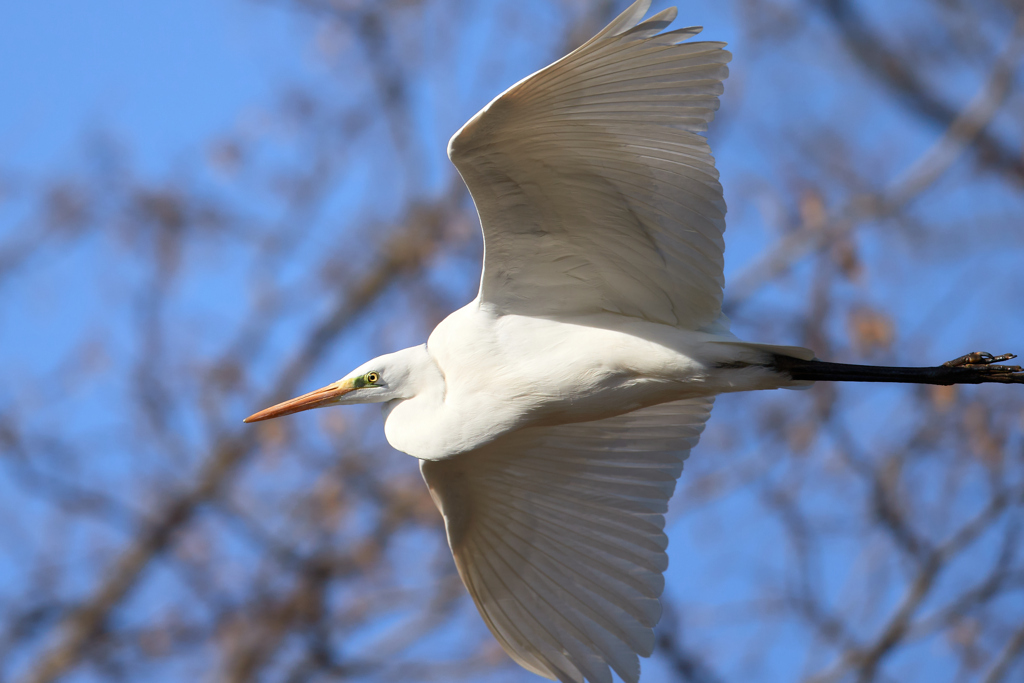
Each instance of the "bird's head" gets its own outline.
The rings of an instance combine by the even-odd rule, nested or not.
[[[336,405],[370,403],[382,403],[397,399],[413,398],[417,389],[415,367],[416,357],[424,354],[421,346],[378,357],[363,364],[338,381],[316,390],[278,404],[253,414],[243,421],[249,423],[279,417],[311,409]]]

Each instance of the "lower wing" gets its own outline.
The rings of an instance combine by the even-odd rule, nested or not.
[[[699,398],[665,404],[598,421],[519,430],[481,448],[444,461],[421,461],[421,472],[443,517],[458,571],[492,633],[515,661],[536,674],[568,683],[612,683],[609,667],[628,683],[639,679],[639,656],[650,656],[654,647],[653,628],[661,614],[660,600],[667,563],[664,514],[689,451],[697,442],[712,408],[713,398]]]

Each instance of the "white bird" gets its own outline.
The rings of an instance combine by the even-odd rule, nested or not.
[[[421,473],[443,518],[458,571],[491,632],[515,661],[536,674],[565,682],[611,682],[610,666],[627,683],[639,681],[639,657],[652,654],[667,561],[663,516],[685,460],[705,426],[716,393],[807,385],[808,380],[949,382],[1024,381],[1017,367],[989,365],[1013,357],[974,353],[937,368],[877,368],[817,362],[809,349],[742,342],[732,335],[721,312],[726,205],[709,147],[702,135],[719,104],[731,56],[719,42],[684,42],[702,30],[696,27],[661,32],[675,19],[675,7],[642,21],[650,0],[638,0],[590,41],[551,65],[521,80],[488,104],[452,137],[447,152],[472,193],[482,226],[486,254],[478,297],[440,322],[425,344],[372,359],[333,384],[255,414],[247,422],[338,404],[383,403],[386,438],[393,447],[420,459]]]

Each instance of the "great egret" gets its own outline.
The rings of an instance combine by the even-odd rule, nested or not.
[[[721,311],[726,203],[704,132],[717,107],[731,55],[717,42],[686,43],[700,28],[663,31],[677,15],[674,7],[641,22],[650,0],[638,0],[590,41],[559,61],[520,81],[489,103],[452,137],[447,151],[472,193],[482,226],[486,252],[478,298],[440,322],[425,344],[372,359],[333,384],[252,415],[247,423],[329,405],[382,402],[389,444],[420,459],[421,473],[443,518],[458,571],[492,633],[515,661],[541,676],[567,682],[611,682],[610,666],[627,683],[639,681],[638,657],[652,654],[667,558],[663,515],[690,450],[697,442],[717,393],[789,387],[815,380],[884,381],[931,383],[1024,382],[1020,367],[991,365],[1014,357],[975,353],[935,368],[884,368],[819,362],[809,349],[742,342],[732,335]]]

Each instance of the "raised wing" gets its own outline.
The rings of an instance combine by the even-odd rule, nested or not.
[[[660,602],[667,559],[663,517],[685,459],[703,431],[714,398],[701,398],[659,405],[601,421],[520,430],[484,447],[444,461],[421,461],[421,472],[443,517],[458,571],[492,633],[516,662],[537,674],[568,683],[611,683],[610,666],[627,683],[639,681],[639,655],[650,656],[654,646],[653,628],[661,614]]]
[[[731,57],[720,42],[680,43],[701,31],[692,27],[658,34],[676,17],[672,7],[638,24],[650,1],[639,0],[593,39],[559,61],[515,84],[470,120],[449,142],[449,155],[472,193],[482,224],[485,253],[479,300],[501,312],[535,315],[611,312],[697,329],[711,325],[720,315],[726,205],[708,144],[696,131],[704,131],[718,106]]]

